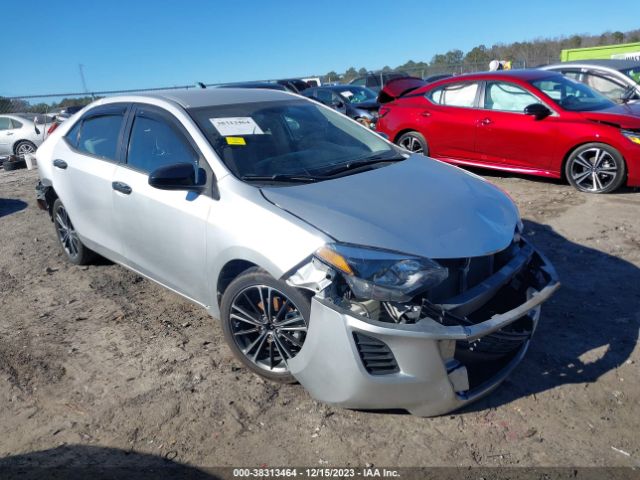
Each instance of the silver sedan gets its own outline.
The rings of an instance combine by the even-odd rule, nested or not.
[[[540,317],[541,304],[560,286],[552,265],[524,239],[518,210],[506,194],[480,177],[426,157],[406,152],[350,119],[322,105],[285,92],[255,89],[210,89],[115,97],[95,102],[61,125],[36,152],[41,179],[37,202],[50,213],[61,248],[71,263],[86,264],[99,254],[125,266],[202,306],[220,320],[229,347],[246,368],[273,381],[300,382],[316,399],[343,407],[374,409],[402,408],[421,416],[438,415],[466,405],[495,389],[523,357]]]
[[[51,119],[42,115],[19,115],[15,114],[9,115],[0,115],[0,156],[9,155],[14,155],[23,156],[28,153],[34,153],[47,136],[48,129],[51,123]],[[37,124],[34,119],[38,120]]]

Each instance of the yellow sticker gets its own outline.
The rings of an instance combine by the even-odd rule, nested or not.
[[[246,145],[245,139],[242,137],[226,137],[227,144],[232,145]]]

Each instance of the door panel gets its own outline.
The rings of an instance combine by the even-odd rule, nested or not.
[[[172,118],[154,108],[138,107],[132,124],[126,163],[118,167],[114,176],[115,187],[112,191],[117,230],[123,241],[123,248],[127,263],[133,268],[174,290],[203,304],[210,298],[209,280],[206,274],[206,226],[212,198],[194,192],[161,190],[150,186],[148,182],[149,173],[162,166],[182,162],[194,162],[194,168],[198,168],[199,154],[191,145],[186,134]]]
[[[124,123],[124,118],[128,105],[116,104],[95,109],[77,123],[67,135],[64,140],[57,143],[52,156],[52,174],[56,192],[65,206],[77,232],[85,244],[116,261],[122,261],[122,246],[114,225],[112,181],[116,168],[118,146]]]
[[[431,91],[426,95],[430,98],[417,97],[417,101],[422,102],[422,107],[416,116],[416,121],[419,125],[429,144],[430,155],[437,157],[457,159],[475,159],[475,148],[476,126],[480,113],[475,106],[479,84],[475,83],[449,84]]]
[[[0,117],[0,155],[9,155],[13,153],[11,150],[13,144],[15,140],[15,135],[18,130],[13,127],[11,119],[7,117]]]
[[[533,103],[540,103],[539,99],[530,92],[517,85],[504,82],[486,82],[483,101],[484,109],[477,125],[476,150],[479,160],[493,164],[501,164],[516,167],[547,169],[550,165],[556,149],[554,133],[557,132],[558,119],[555,115],[539,120],[532,116],[523,113],[525,107]]]
[[[91,248],[99,246],[106,250],[101,252],[116,261],[120,261],[122,250],[120,241],[115,232],[113,218],[112,191],[111,184],[116,168],[115,163],[84,155],[72,150],[64,142],[60,142],[54,151],[53,160],[65,160],[67,168],[52,167],[53,184],[60,199],[65,206],[76,230],[85,244]]]

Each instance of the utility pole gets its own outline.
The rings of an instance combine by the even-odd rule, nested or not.
[[[84,92],[85,93],[89,93],[87,87],[83,69],[84,67],[84,65],[82,64],[78,64],[79,70],[80,75]]]

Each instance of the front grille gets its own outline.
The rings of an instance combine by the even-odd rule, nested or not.
[[[430,291],[428,296],[431,303],[444,303],[446,300],[461,294],[479,284],[483,281],[491,276],[503,267],[517,254],[520,247],[519,243],[514,239],[513,243],[502,251],[489,255],[477,257],[450,259],[437,259],[438,263],[447,268],[449,272],[449,276],[446,280]]]
[[[395,357],[387,345],[383,342],[375,338],[356,332],[353,333],[354,339],[360,358],[367,372],[373,375],[379,375],[390,374],[399,372],[399,370]]]

